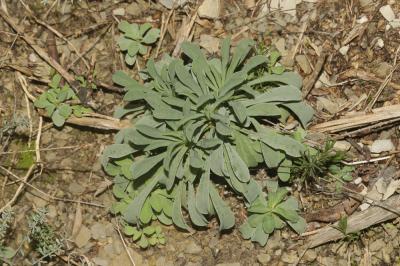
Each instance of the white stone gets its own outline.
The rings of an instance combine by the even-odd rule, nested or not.
[[[82,225],[79,232],[75,238],[74,241],[78,248],[81,248],[86,245],[89,241],[91,237],[91,232],[86,226]]]
[[[394,13],[390,5],[384,5],[386,6],[382,6],[379,10],[382,15],[386,20],[390,22],[391,21],[392,21],[396,18]]]
[[[219,0],[204,0],[202,4],[200,6],[198,10],[198,15],[203,18],[207,18],[214,19],[218,18],[220,16],[221,6],[221,1]]]
[[[184,6],[182,5],[186,4],[187,0],[159,0],[160,3],[164,6],[169,9],[176,8],[180,6]]]
[[[395,148],[391,140],[389,139],[385,139],[381,140],[375,140],[372,144],[370,148],[370,151],[373,153],[380,153],[390,151],[394,149]]]
[[[358,24],[362,24],[369,21],[368,20],[368,19],[364,14],[361,18],[356,20],[356,21]]]
[[[340,151],[347,151],[351,148],[351,144],[349,142],[345,141],[336,141],[333,148]]]
[[[350,47],[351,46],[347,45],[342,47],[339,49],[339,52],[343,55],[347,55],[347,53]]]
[[[393,28],[397,28],[400,27],[400,19],[395,19],[391,21],[390,24]]]
[[[113,10],[113,15],[118,16],[124,16],[125,14],[125,9],[123,8],[118,8]]]
[[[219,49],[219,45],[220,41],[219,38],[214,37],[207,34],[204,34],[200,35],[200,40],[199,42],[200,46],[207,50],[210,53],[216,53]]]

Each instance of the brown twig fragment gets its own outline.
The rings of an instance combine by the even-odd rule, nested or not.
[[[303,90],[303,97],[306,98],[309,94],[313,88],[322,70],[326,60],[328,56],[328,44],[326,41],[322,46],[322,50],[317,62],[314,68],[314,70],[310,76],[306,84],[304,85]]]
[[[396,195],[383,202],[387,208],[383,208],[379,206],[373,206],[364,211],[356,213],[348,217],[347,224],[347,228],[346,233],[352,233],[357,232],[367,228],[373,225],[381,223],[395,218],[399,216],[398,214],[400,211],[400,195]],[[344,237],[343,233],[331,226],[326,226],[328,227],[323,228],[316,234],[315,234],[308,239],[306,246],[313,248],[329,242],[334,241],[340,239]]]
[[[58,72],[67,82],[78,96],[82,95],[78,90],[79,86],[79,82],[75,80],[74,76],[68,72],[54,59],[49,56],[46,51],[36,44],[36,42],[30,37],[24,34],[24,30],[19,26],[17,24],[14,19],[8,16],[4,11],[0,10],[0,15],[17,33],[29,46],[31,46],[34,51],[44,60]],[[80,97],[81,101],[84,101],[83,97]]]
[[[334,120],[315,125],[310,129],[312,130],[324,133],[335,133],[351,129],[359,128],[369,126],[374,127],[378,124],[383,122],[388,123],[395,122],[399,121],[400,117],[400,104],[373,109],[370,113],[364,112],[358,112],[350,113],[341,118]]]
[[[185,41],[190,40],[190,34],[192,30],[196,19],[199,6],[197,6],[196,10],[195,10],[189,23],[185,25],[183,24],[181,29],[179,30],[178,35],[179,36],[176,42],[176,45],[172,54],[172,56],[176,57],[177,56],[179,55],[181,48],[181,44]]]
[[[365,111],[369,112],[373,107],[376,102],[384,89],[391,80],[393,75],[394,71],[398,68],[399,64],[397,64],[397,60],[398,54],[400,50],[400,46],[397,47],[399,48],[397,48],[393,62],[393,66],[390,72],[386,77],[384,81],[381,85],[378,90],[374,96],[373,100],[369,103],[365,109]]]
[[[360,79],[366,81],[370,81],[379,83],[383,83],[385,81],[384,80],[375,76],[375,75],[364,70],[358,69],[350,69],[340,74],[340,78],[342,79],[355,78]],[[400,90],[400,85],[393,82],[389,82],[387,85],[397,90]]]

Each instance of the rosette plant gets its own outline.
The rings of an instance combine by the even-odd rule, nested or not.
[[[183,59],[171,59],[159,64],[150,59],[146,66],[146,82],[141,84],[120,70],[112,76],[115,83],[124,87],[126,91],[124,98],[126,105],[115,113],[119,117],[128,115],[132,120],[132,127],[120,131],[115,137],[115,144],[109,146],[103,151],[102,161],[105,171],[114,177],[114,194],[119,200],[113,207],[113,212],[121,215],[127,224],[142,227],[156,219],[165,224],[173,224],[182,229],[188,230],[190,226],[205,227],[213,216],[218,217],[220,230],[231,229],[235,224],[235,217],[227,201],[220,196],[218,184],[225,183],[249,206],[264,197],[263,186],[250,175],[250,169],[264,166],[275,170],[282,181],[289,181],[292,160],[303,153],[306,147],[289,134],[281,132],[278,127],[267,126],[266,120],[273,123],[285,122],[291,114],[305,127],[314,114],[312,108],[302,102],[301,88],[302,80],[298,74],[291,72],[276,74],[265,72],[261,75],[256,70],[269,64],[268,57],[261,55],[251,56],[253,40],[241,40],[231,54],[231,39],[224,39],[221,44],[221,58],[207,59],[199,47],[191,43],[182,43]],[[290,223],[297,232],[301,231],[298,224],[304,224],[304,220],[291,218]]]

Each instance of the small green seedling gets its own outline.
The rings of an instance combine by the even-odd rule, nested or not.
[[[118,26],[119,30],[125,33],[119,38],[118,43],[120,50],[126,52],[125,57],[125,62],[130,66],[134,65],[137,59],[138,54],[142,55],[146,54],[148,50],[148,46],[155,43],[159,37],[160,33],[159,29],[152,28],[151,24],[147,23],[139,25],[135,23],[131,24],[126,21],[121,21]]]
[[[80,82],[80,86],[84,88],[95,90],[97,89],[97,85],[94,83],[89,81],[83,76],[78,76],[77,75],[76,80]]]
[[[336,226],[333,225],[332,227],[333,227],[342,233],[344,237],[343,236],[343,240],[350,243],[355,241],[359,239],[361,235],[361,231],[360,233],[359,231],[350,233],[348,231],[348,218],[349,217],[345,216],[338,221],[338,225]]]
[[[35,107],[44,109],[47,111],[47,115],[51,118],[54,124],[58,127],[62,127],[67,119],[72,115],[82,118],[83,114],[91,112],[91,109],[83,106],[79,104],[72,104],[73,101],[77,101],[78,98],[72,89],[66,84],[60,87],[61,77],[59,74],[55,74],[49,84],[50,89],[43,93],[36,99],[34,103]]]
[[[160,226],[154,226],[150,225],[143,228],[138,229],[138,228],[132,226],[126,225],[124,228],[124,232],[127,236],[131,236],[133,241],[137,243],[141,248],[146,248],[151,245],[152,246],[158,245],[159,244],[163,245],[167,242]]]
[[[279,186],[276,184],[270,187],[267,198],[261,196],[251,204],[248,210],[249,215],[248,219],[240,228],[243,238],[256,242],[263,246],[265,245],[268,239],[269,235],[273,233],[277,229],[282,229],[286,224],[299,234],[304,232],[306,227],[306,222],[304,218],[300,217],[298,213],[299,209],[297,201],[293,196],[286,197],[289,191],[285,188]]]

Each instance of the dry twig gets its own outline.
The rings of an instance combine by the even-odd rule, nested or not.
[[[343,117],[335,120],[322,123],[311,127],[311,131],[312,130],[318,131],[324,133],[335,133],[351,129],[363,127],[371,125],[372,127],[376,127],[379,122],[394,122],[399,121],[400,117],[400,104],[396,105],[392,105],[373,109],[370,113],[364,112],[359,112],[349,113]]]
[[[310,76],[306,84],[304,85],[303,90],[303,97],[306,98],[309,94],[313,88],[322,70],[329,53],[329,49],[328,44],[326,41],[322,46],[322,51],[315,66],[313,71]]]
[[[78,90],[79,86],[79,82],[75,80],[74,76],[67,71],[54,59],[49,56],[46,51],[36,44],[33,38],[29,37],[28,35],[24,34],[24,30],[19,26],[17,24],[14,19],[8,16],[4,11],[0,10],[0,15],[21,37],[37,54],[51,66],[64,78],[78,96],[80,94]]]
[[[380,206],[375,206],[371,207],[366,210],[352,215],[348,217],[348,221],[347,232],[350,233],[358,232],[371,226],[377,224],[393,219],[399,216],[398,214],[400,211],[400,195],[395,195],[382,203],[389,208],[383,208]],[[340,239],[344,237],[343,233],[334,228],[330,226],[326,226],[328,227],[323,228],[316,234],[315,234],[309,238],[306,245],[312,248],[319,246],[326,243]]]

